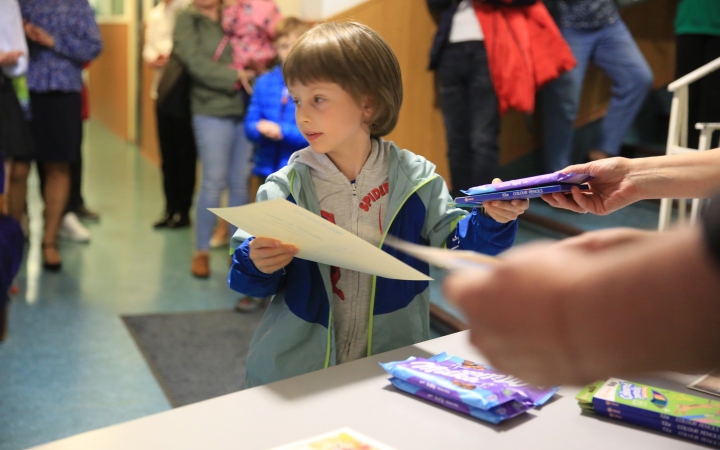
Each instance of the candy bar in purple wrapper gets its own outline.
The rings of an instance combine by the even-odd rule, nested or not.
[[[514,400],[534,406],[542,405],[557,391],[557,387],[540,387],[532,386],[517,378],[473,362],[442,353],[429,359],[412,357],[404,361],[379,364],[392,376],[451,400],[459,401],[471,407],[487,410]]]
[[[495,424],[517,416],[532,408],[532,405],[525,404],[517,401],[511,401],[487,410],[472,407],[458,401],[448,399],[428,390],[419,387],[394,377],[389,380],[396,388],[410,394],[437,404],[458,412],[469,415],[478,419]]]
[[[528,188],[556,184],[569,184],[578,185],[591,180],[593,176],[586,174],[564,173],[557,172],[548,174],[513,180],[492,184],[488,184],[470,188],[461,192],[470,195],[476,195],[502,191]]]

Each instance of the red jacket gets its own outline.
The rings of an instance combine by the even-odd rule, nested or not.
[[[491,77],[498,99],[499,111],[502,116],[509,107],[525,113],[532,113],[534,109],[536,91],[546,83],[556,78],[561,74],[572,69],[576,64],[575,58],[545,6],[541,2],[525,7],[495,7],[474,0],[474,7],[484,35]]]

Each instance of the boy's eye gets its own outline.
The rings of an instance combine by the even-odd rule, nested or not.
[[[316,103],[320,103],[324,101],[324,99],[320,97],[314,97],[314,102]]]
[[[300,103],[300,101],[296,98],[292,98],[292,100],[295,105],[299,105]]]

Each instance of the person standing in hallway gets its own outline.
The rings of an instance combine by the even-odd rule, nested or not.
[[[5,194],[6,180],[4,171],[6,158],[11,161],[13,157],[32,151],[32,140],[25,115],[13,85],[13,80],[24,75],[27,71],[28,61],[28,50],[23,28],[20,10],[17,0],[2,0],[0,4],[0,163],[3,175],[0,180],[0,214],[4,214],[6,210]]]
[[[160,219],[153,224],[154,228],[181,228],[190,226],[189,212],[191,208],[196,179],[197,156],[191,118],[180,112],[167,111],[156,104],[157,132],[162,161],[163,190],[165,197],[165,210]],[[145,62],[155,69],[151,90],[151,96],[155,101],[158,97],[157,88],[173,48],[173,32],[176,16],[180,10],[188,6],[190,0],[163,0],[150,11],[146,25],[143,58]]]
[[[27,77],[33,116],[31,126],[35,149],[32,159],[41,164],[46,178],[43,194],[45,205],[42,250],[44,268],[53,272],[61,269],[61,259],[57,243],[58,228],[67,203],[70,185],[70,163],[79,160],[82,134],[81,97],[83,64],[97,58],[102,48],[102,42],[92,9],[86,0],[20,0],[20,4],[23,17],[25,33],[29,41],[30,61]],[[25,210],[27,179],[30,169],[30,159],[15,161],[12,168],[9,210],[13,217],[20,218]]]
[[[708,63],[720,57],[720,3],[716,0],[679,0],[675,22],[676,44],[676,78],[679,78]],[[720,71],[716,71],[689,85],[688,112],[688,148],[698,148],[699,134],[694,125],[699,122],[720,122]],[[719,146],[716,136],[711,144],[711,149]]]
[[[545,0],[545,4],[553,16],[563,36],[571,48],[577,62],[576,67],[548,84],[543,90],[544,154],[546,172],[555,172],[570,165],[573,146],[574,124],[577,116],[584,77],[589,63],[593,61],[612,81],[612,95],[606,115],[603,120],[600,142],[587,154],[590,161],[618,155],[624,138],[652,85],[653,75],[651,70],[622,19],[613,0]]]
[[[497,96],[491,80],[483,33],[471,0],[426,0],[430,11],[440,15],[440,21],[431,51],[429,69],[437,71],[442,111],[445,125],[451,183],[451,195],[455,197],[463,195],[460,190],[483,184],[489,184],[497,176],[498,164],[500,121]]]
[[[228,206],[240,206],[248,202],[248,180],[252,166],[251,160],[252,146],[245,135],[244,126],[245,105],[242,96],[242,81],[248,79],[248,73],[231,67],[233,60],[231,46],[219,47],[225,36],[220,23],[221,13],[219,0],[194,0],[192,5],[178,14],[173,35],[174,53],[185,65],[191,77],[191,102],[192,120],[202,171],[202,177],[196,212],[196,250],[192,258],[191,271],[195,277],[205,278],[210,276],[209,255],[210,242],[216,218],[207,208],[219,207],[222,191],[229,187]],[[231,226],[229,231],[234,234],[235,228]]]

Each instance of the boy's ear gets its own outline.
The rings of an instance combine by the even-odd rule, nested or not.
[[[362,106],[363,114],[364,118],[368,121],[373,117],[375,110],[375,101],[374,97],[369,96],[365,96]]]

